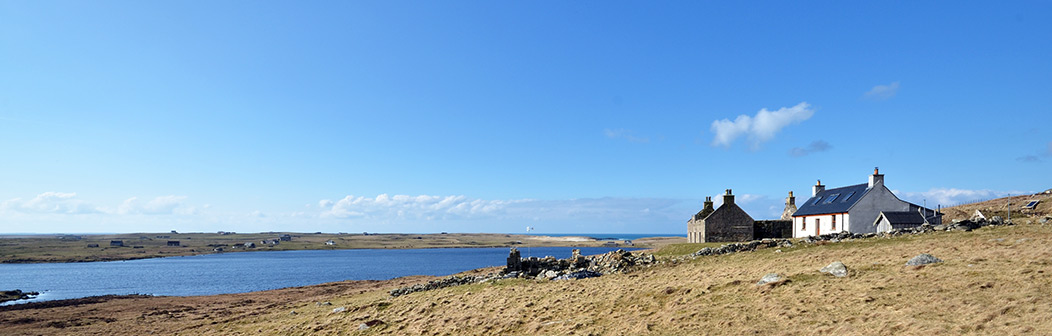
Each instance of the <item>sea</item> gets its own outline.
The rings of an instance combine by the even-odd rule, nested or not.
[[[243,252],[105,262],[23,264],[0,264],[0,290],[20,289],[25,292],[41,292],[39,296],[29,300],[11,301],[0,305],[114,294],[139,294],[173,296],[190,296],[248,292],[309,285],[348,280],[383,280],[412,275],[444,276],[478,268],[506,265],[509,248],[436,248],[432,249],[370,249]],[[523,256],[569,258],[574,247],[533,247],[519,249]],[[619,249],[618,247],[578,247],[584,255],[596,255]]]

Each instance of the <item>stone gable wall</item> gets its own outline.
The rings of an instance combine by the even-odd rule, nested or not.
[[[749,241],[753,239],[754,233],[754,220],[743,210],[735,204],[723,204],[704,220],[704,242],[713,242]]]

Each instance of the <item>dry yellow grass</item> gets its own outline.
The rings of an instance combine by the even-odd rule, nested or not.
[[[777,252],[774,248],[730,255],[703,257],[668,263],[633,273],[570,281],[505,280],[391,297],[386,290],[426,278],[382,282],[320,285],[298,289],[208,297],[174,298],[139,298],[63,307],[0,311],[0,334],[25,334],[160,333],[192,335],[329,335],[594,334],[612,335],[755,334],[795,335],[806,334],[977,334],[1052,334],[1052,278],[1052,226],[1019,225],[983,228],[970,232],[945,232],[793,248]],[[842,261],[852,270],[849,278],[836,278],[816,271],[834,261]],[[904,266],[907,260],[920,253],[930,253],[946,262],[918,268]],[[756,281],[771,271],[785,275],[791,280],[777,287],[755,286]],[[359,323],[378,319],[385,323],[359,332]],[[33,317],[36,321],[15,326],[11,322]],[[331,301],[332,306],[317,306],[316,301]],[[346,307],[346,312],[332,313],[336,307]],[[150,313],[168,310],[164,316]]]
[[[775,251],[771,249],[671,263],[635,273],[574,281],[503,280],[495,283],[464,286],[391,298],[381,291],[332,299],[335,305],[348,307],[345,313],[331,313],[331,308],[306,304],[278,309],[239,321],[208,326],[195,332],[227,334],[320,334],[324,335],[385,334],[435,335],[452,334],[952,334],[1052,334],[1052,284],[1049,275],[1052,258],[1052,228],[1032,225],[986,228],[970,232],[949,232],[885,239],[875,239]],[[852,270],[849,278],[835,278],[816,271],[833,261],[842,261]],[[930,253],[946,262],[919,268],[903,266],[908,259],[920,253]],[[773,288],[755,286],[757,280],[770,271],[788,275],[790,282]],[[386,324],[358,332],[358,324],[377,318]],[[299,314],[288,314],[294,308]]]

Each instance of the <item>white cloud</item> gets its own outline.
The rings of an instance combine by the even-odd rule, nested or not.
[[[712,145],[730,146],[739,137],[745,136],[750,144],[751,149],[758,149],[759,145],[774,138],[776,134],[789,125],[799,123],[813,117],[814,111],[808,103],[802,102],[792,107],[783,107],[775,111],[770,111],[765,108],[758,111],[756,116],[740,115],[733,121],[728,119],[716,120],[711,125],[711,131],[715,134]]]
[[[193,207],[185,206],[183,201],[188,197],[182,196],[169,195],[167,196],[159,196],[147,202],[143,203],[136,197],[132,197],[124,201],[117,209],[116,213],[124,215],[129,214],[144,214],[151,215],[174,214],[187,215],[197,213]]]
[[[349,195],[338,201],[334,202],[327,200],[320,201],[318,205],[324,209],[322,215],[339,218],[389,218],[432,219],[456,217],[465,217],[474,215],[491,214],[502,210],[505,205],[517,202],[513,201],[472,199],[465,196],[436,196],[422,195],[418,196],[381,194],[373,198]]]
[[[74,214],[87,214],[100,212],[100,210],[87,202],[76,198],[76,193],[52,192],[44,192],[29,200],[23,200],[20,198],[16,198],[0,203],[0,209],[16,211],[26,213]]]
[[[902,199],[918,204],[925,203],[931,208],[940,205],[944,207],[968,202],[981,201],[997,198],[1004,197],[1010,194],[1015,195],[1026,194],[1030,192],[1022,191],[998,191],[985,189],[981,190],[974,190],[951,188],[933,188],[924,192],[906,192],[892,191]]]
[[[885,100],[894,97],[899,89],[900,85],[898,80],[887,85],[877,85],[875,86],[864,94],[864,97],[869,99],[876,100]]]
[[[613,129],[604,129],[604,133],[606,137],[613,139],[622,139],[626,140],[630,142],[641,143],[649,143],[650,139],[647,137],[636,136],[633,131],[629,130],[621,129],[611,130]]]

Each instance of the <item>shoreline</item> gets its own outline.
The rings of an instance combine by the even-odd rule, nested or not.
[[[579,235],[565,236],[552,236],[517,234],[466,233],[412,234],[330,234],[313,233],[269,232],[265,233],[147,233],[76,235],[0,236],[0,264],[74,263],[120,261],[239,252],[311,250],[394,249],[552,247],[618,247],[653,248],[675,243],[685,242],[686,238],[673,236],[633,239],[629,244],[627,240],[608,240]],[[282,235],[289,236],[287,241],[279,240]]]

